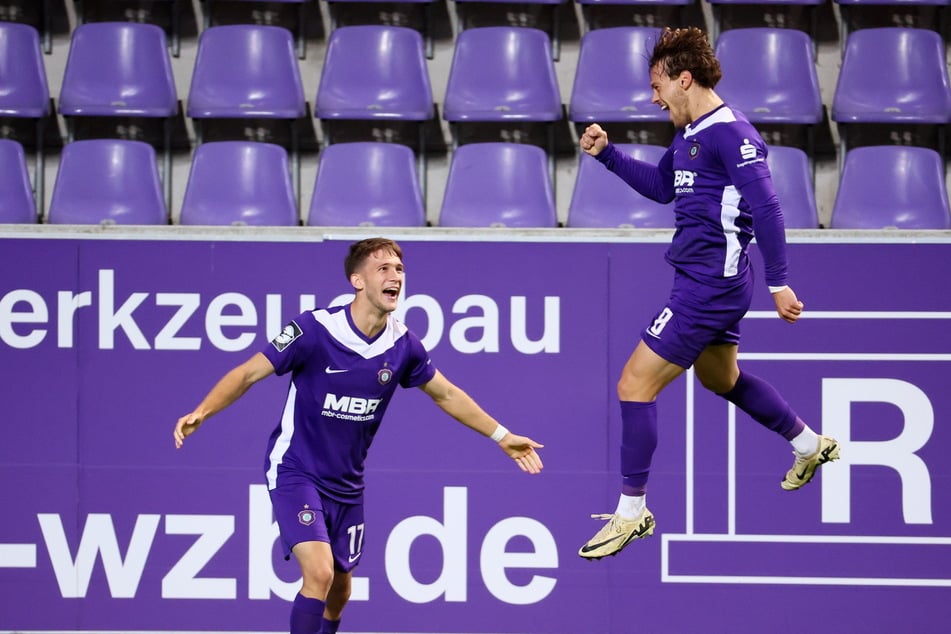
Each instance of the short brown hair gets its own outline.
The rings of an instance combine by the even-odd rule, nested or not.
[[[364,262],[372,254],[382,250],[393,254],[402,260],[402,251],[399,245],[393,240],[380,237],[365,239],[354,243],[350,245],[349,251],[344,263],[346,277],[349,278]]]
[[[671,29],[667,27],[660,35],[654,47],[649,64],[652,69],[658,64],[668,77],[674,78],[685,70],[690,72],[697,83],[706,88],[714,88],[722,76],[722,71],[706,33],[697,27]]]

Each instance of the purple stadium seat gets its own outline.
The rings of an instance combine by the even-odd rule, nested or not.
[[[243,141],[205,142],[196,148],[191,164],[189,179],[184,196],[179,223],[183,225],[226,225],[293,226],[300,225],[287,154],[283,147],[273,144]]]
[[[38,31],[31,26],[9,22],[0,22],[0,116],[28,120],[32,123],[35,142],[34,186],[35,192],[35,203],[41,214],[44,201],[44,183],[45,159],[43,141],[46,119],[50,112],[50,96]]]
[[[449,122],[476,121],[537,121],[552,122],[561,119],[562,113],[560,94],[548,36],[541,30],[522,27],[483,27],[464,30],[457,37],[446,90],[444,116]]]
[[[850,150],[846,157],[831,218],[831,227],[839,229],[880,229],[885,228],[951,230],[951,212],[946,185],[943,159],[938,153],[928,148],[890,145],[861,147]]]
[[[813,55],[814,44],[806,33],[792,29],[768,28],[741,28],[724,31],[716,43],[716,55],[723,71],[723,77],[716,87],[717,93],[728,103],[742,112],[753,124],[817,124],[822,121],[823,113],[817,70]]]
[[[649,122],[668,122],[670,116],[658,106],[653,104],[648,65],[653,46],[661,32],[660,28],[628,26],[597,29],[589,32],[582,38],[569,107],[569,121],[588,123],[618,121]]]
[[[48,218],[49,224],[113,224],[156,225],[167,224],[168,216],[162,193],[155,151],[152,146],[144,142],[116,139],[95,139],[71,142],[64,146],[53,191]]]
[[[364,120],[384,129],[407,121],[415,127],[416,158],[421,190],[426,193],[426,160],[424,124],[434,118],[435,108],[422,37],[418,31],[405,27],[374,25],[341,26],[332,32],[329,39],[315,102],[315,116],[321,121],[326,144],[334,143],[334,122]]]
[[[798,7],[804,9],[807,14],[806,22],[809,29],[808,34],[813,42],[815,41],[815,13],[816,7],[823,5],[826,0],[708,0],[712,10],[713,23],[711,27],[711,42],[716,44],[723,32],[724,16],[725,10],[734,8],[741,9],[751,9],[761,10],[767,6],[772,7]]]
[[[673,228],[675,219],[672,203],[662,204],[644,197],[589,155],[581,153],[578,172],[568,212],[568,226],[575,228]],[[656,165],[667,150],[663,146],[631,144],[616,144],[617,149],[634,158]]]
[[[165,32],[156,25],[125,22],[100,22],[80,25],[73,31],[59,99],[59,112],[66,118],[68,142],[75,139],[75,119],[85,117],[132,117],[160,121],[163,127],[164,147],[163,169],[166,207],[171,203],[171,129],[178,112],[178,99]]]
[[[38,219],[33,193],[31,187],[23,149],[20,144],[12,140],[0,139],[0,223],[36,223]]]
[[[166,23],[166,17],[154,15],[155,5],[162,6],[162,13],[167,12],[168,36],[172,57],[180,57],[180,29],[182,5],[186,0],[151,0],[136,7],[137,11],[131,15],[126,12],[125,17],[128,21],[145,22],[157,24]],[[113,9],[110,13],[111,5],[119,5],[119,9],[129,9],[129,0],[75,0],[78,24],[97,21],[108,21],[119,12]],[[121,16],[113,19],[123,19]]]
[[[899,23],[907,27],[933,28],[940,33],[945,34],[946,28],[944,14],[951,0],[833,0],[840,10],[839,29],[839,40],[843,48],[852,32],[858,28],[873,26],[891,26]],[[916,13],[919,15],[911,22],[904,21]],[[879,17],[869,20],[866,14],[873,14]],[[900,14],[902,22],[893,21]]]
[[[425,225],[425,207],[415,169],[413,151],[407,146],[395,143],[372,142],[334,143],[322,151],[307,223],[314,226],[390,226],[409,227]]]
[[[798,148],[782,146],[769,146],[767,160],[776,192],[783,211],[786,229],[818,229],[819,224],[813,177],[813,170],[808,157],[804,151]]]
[[[452,4],[456,12],[456,22],[460,31],[472,27],[470,16],[481,16],[484,20],[477,23],[479,27],[503,25],[511,26],[522,23],[518,21],[518,11],[533,8],[538,10],[546,9],[547,19],[551,26],[552,59],[558,61],[560,57],[561,42],[560,35],[560,14],[565,5],[569,8],[574,8],[565,0],[456,0]],[[480,9],[490,8],[485,5],[505,5],[504,16],[502,20],[486,23],[480,13]],[[539,23],[545,19],[537,19]]]
[[[914,124],[938,126],[939,136],[943,140],[943,130],[951,120],[951,88],[946,60],[945,43],[936,31],[913,28],[886,27],[856,30],[849,36],[833,99],[831,118],[838,123],[840,138],[840,163],[848,152],[847,132],[850,124]]]
[[[686,8],[695,4],[695,0],[576,0],[577,4],[581,9],[583,34],[604,28],[611,28],[622,25],[617,23],[617,15],[608,18],[602,23],[597,19],[592,19],[593,13],[598,10],[622,7],[629,9],[635,18],[641,18],[635,25],[650,24],[669,25],[673,27],[685,25],[683,12]],[[630,21],[625,26],[634,26],[636,22]]]
[[[5,16],[1,19],[6,21],[29,25],[38,31],[42,38],[42,50],[48,55],[52,52],[52,44],[53,0],[4,0],[3,4]],[[58,2],[56,12],[66,19],[66,12],[62,2]]]
[[[276,8],[281,8],[275,5],[297,5],[297,13],[293,30],[293,36],[296,42],[297,57],[304,59],[306,52],[306,44],[305,27],[306,19],[305,12],[309,0],[228,0],[228,3],[246,4],[253,9],[248,15],[258,24],[274,24],[276,17],[272,14]],[[204,19],[203,31],[219,23],[215,11],[216,3],[212,0],[201,0]]]
[[[503,143],[471,143],[459,147],[453,154],[438,224],[445,227],[557,227],[557,214],[544,151],[535,145]]]
[[[425,44],[425,56],[429,59],[433,59],[434,49],[431,25],[433,17],[432,12],[434,4],[434,0],[398,0],[388,3],[398,9],[402,6],[406,8],[422,8],[422,17],[421,34]],[[379,4],[381,0],[327,0],[331,32],[340,27],[339,20],[341,5],[350,8],[361,8],[361,5]],[[374,14],[381,20],[388,20],[387,24],[404,24],[397,21],[398,15],[385,12],[378,12]],[[384,24],[384,22],[378,22],[370,21],[369,15],[375,12],[369,11],[363,18],[363,23],[372,24]]]

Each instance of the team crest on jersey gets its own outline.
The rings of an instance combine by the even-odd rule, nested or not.
[[[393,374],[392,370],[387,367],[385,367],[378,371],[378,380],[381,385],[385,385],[389,383],[393,378]]]
[[[700,150],[700,145],[695,143],[690,146],[688,153],[689,159],[693,160],[698,157]]]
[[[271,342],[277,351],[281,352],[287,348],[295,339],[302,335],[302,331],[295,321],[291,321],[287,326],[285,326],[281,333],[274,338]]]
[[[316,520],[316,512],[310,509],[308,505],[305,505],[304,509],[299,512],[298,515],[299,522],[303,525],[308,526],[312,525]]]

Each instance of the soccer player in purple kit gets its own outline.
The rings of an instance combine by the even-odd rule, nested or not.
[[[404,278],[401,247],[391,239],[373,238],[352,243],[344,264],[346,275],[356,292],[353,302],[346,306],[303,312],[263,349],[225,375],[192,412],[178,419],[173,435],[177,449],[208,418],[233,403],[255,383],[273,374],[292,374],[289,389],[278,423],[268,441],[265,465],[267,483],[286,558],[295,555],[304,580],[291,608],[290,634],[324,634],[337,632],[342,611],[350,596],[352,571],[361,558],[364,532],[364,463],[367,452],[396,387],[420,387],[441,409],[461,423],[492,440],[527,473],[537,474],[544,466],[536,450],[543,446],[524,436],[514,435],[484,411],[471,397],[441,374],[433,365],[419,338],[393,316]]]
[[[653,534],[655,519],[646,506],[646,486],[657,439],[656,399],[660,392],[692,365],[702,385],[740,408],[755,420],[790,441],[795,461],[781,482],[782,490],[795,490],[808,483],[819,466],[839,457],[839,445],[834,439],[816,434],[768,382],[739,369],[737,361],[741,319],[750,307],[755,282],[746,249],[754,234],[765,261],[765,279],[780,317],[791,324],[801,316],[803,305],[787,283],[787,262],[783,216],[766,161],[767,149],[763,140],[744,115],[726,105],[714,90],[722,72],[706,34],[698,28],[665,29],[659,37],[649,59],[652,101],[667,112],[678,133],[657,166],[630,158],[610,144],[606,133],[598,124],[589,125],[579,140],[580,147],[646,197],[665,203],[674,200],[675,232],[665,258],[674,269],[674,282],[668,303],[652,319],[622,371],[617,387],[622,413],[621,494],[614,514],[592,516],[609,521],[578,551],[581,558],[596,559],[616,554],[634,539]]]

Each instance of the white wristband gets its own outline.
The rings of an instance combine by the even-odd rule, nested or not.
[[[768,287],[771,294],[774,294],[782,291],[790,287],[787,286],[789,285],[783,285],[781,286],[770,286]]]
[[[490,439],[497,443],[503,439],[505,435],[509,433],[509,430],[499,423],[496,429],[491,435]]]

